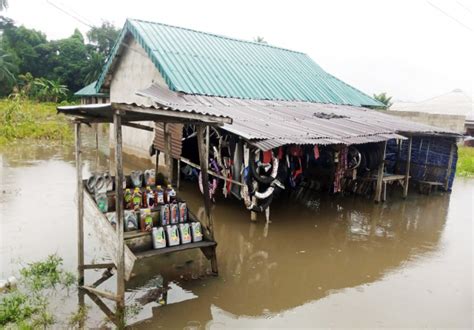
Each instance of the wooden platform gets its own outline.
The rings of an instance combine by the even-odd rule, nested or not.
[[[445,185],[444,183],[432,181],[427,181],[417,180],[416,182],[418,185],[420,195],[421,194],[425,194],[430,195],[433,189],[433,187],[436,192],[438,189],[438,187],[444,187]]]
[[[218,243],[211,241],[202,241],[200,242],[190,243],[158,249],[154,249],[135,253],[136,259],[142,259],[152,257],[169,253],[178,252],[193,249],[200,248],[215,247]]]

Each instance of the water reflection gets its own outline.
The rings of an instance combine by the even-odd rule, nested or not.
[[[383,281],[391,274],[399,272],[414,264],[422,264],[443,247],[441,241],[450,205],[450,195],[440,194],[428,197],[413,194],[405,201],[398,198],[395,192],[386,204],[374,205],[372,201],[361,198],[308,195],[303,203],[283,198],[272,206],[271,223],[266,224],[263,214],[257,223],[250,223],[249,215],[237,200],[221,200],[214,206],[215,234],[219,244],[218,249],[219,277],[211,276],[208,262],[198,250],[140,262],[134,271],[135,275],[127,285],[127,303],[145,306],[132,320],[134,328],[155,328],[159,326],[174,328],[203,328],[207,325],[230,325],[225,321],[236,317],[264,318],[275,317],[295,308],[324,298],[347,289]],[[7,276],[16,266],[11,261],[18,257],[28,260],[35,260],[55,251],[65,258],[65,266],[75,270],[75,219],[74,192],[75,183],[74,152],[72,145],[19,144],[14,148],[0,150],[2,194],[0,198],[0,211],[2,228],[0,249],[2,269],[1,276]],[[93,135],[86,142],[84,175],[96,170],[108,169],[110,165],[106,156],[108,151],[105,132],[101,140],[101,151],[97,164]],[[180,192],[198,216],[202,198],[195,184],[185,182]],[[88,243],[86,260],[102,260],[106,257],[93,239],[93,228],[86,228]],[[145,169],[152,166],[126,157],[126,173],[135,168]],[[91,313],[90,326],[99,326],[104,316],[94,308]],[[463,194],[472,194],[472,188],[464,188]],[[393,282],[393,291],[404,289]],[[74,305],[76,298],[72,297],[66,304]],[[448,236],[451,241],[457,240],[457,236]],[[36,210],[34,218],[28,208]],[[307,327],[315,324],[302,322]],[[87,276],[97,277],[99,273]],[[113,289],[113,284],[105,289]]]

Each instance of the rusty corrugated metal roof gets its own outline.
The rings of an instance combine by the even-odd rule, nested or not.
[[[324,104],[298,101],[275,101],[253,100],[190,95],[174,92],[154,84],[146,89],[136,93],[148,97],[161,107],[168,107],[173,110],[206,114],[217,116],[227,116],[233,119],[232,125],[224,124],[223,129],[238,135],[265,149],[269,149],[280,145],[291,144],[354,144],[383,141],[393,138],[401,138],[397,133],[432,134],[440,134],[459,135],[445,129],[411,122],[370,109],[352,106]]]
[[[384,105],[362,92],[326,72],[306,54],[261,43],[256,43],[159,23],[133,19],[127,19],[120,35],[103,69],[96,86],[97,92],[101,89],[129,35],[139,43],[162,76],[171,90],[191,94],[230,97],[245,99],[286,100],[296,100],[336,104],[344,104],[380,107]]]

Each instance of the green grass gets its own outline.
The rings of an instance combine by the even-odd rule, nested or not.
[[[16,97],[12,97],[0,100],[0,145],[7,144],[16,140],[30,139],[39,140],[49,140],[72,141],[73,135],[72,127],[68,122],[64,115],[57,115],[55,103],[41,103]]]
[[[460,146],[458,150],[457,175],[459,176],[468,177],[474,177],[474,148],[472,147]]]

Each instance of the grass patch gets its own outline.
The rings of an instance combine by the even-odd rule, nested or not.
[[[460,146],[458,149],[458,155],[457,170],[456,172],[458,176],[467,177],[474,177],[474,147]]]
[[[5,293],[0,294],[0,329],[33,329],[50,327],[55,324],[57,320],[49,309],[49,300],[50,296],[55,294],[58,288],[65,288],[69,289],[74,284],[75,280],[73,274],[62,269],[62,259],[56,255],[51,255],[46,260],[33,263],[20,270],[21,277],[18,282],[18,286]]]
[[[72,141],[73,137],[72,127],[67,120],[64,115],[58,115],[56,111],[56,104],[52,103],[41,103],[21,98],[17,96],[13,96],[9,98],[0,100],[0,145],[5,144],[20,139],[32,139],[53,140]]]

